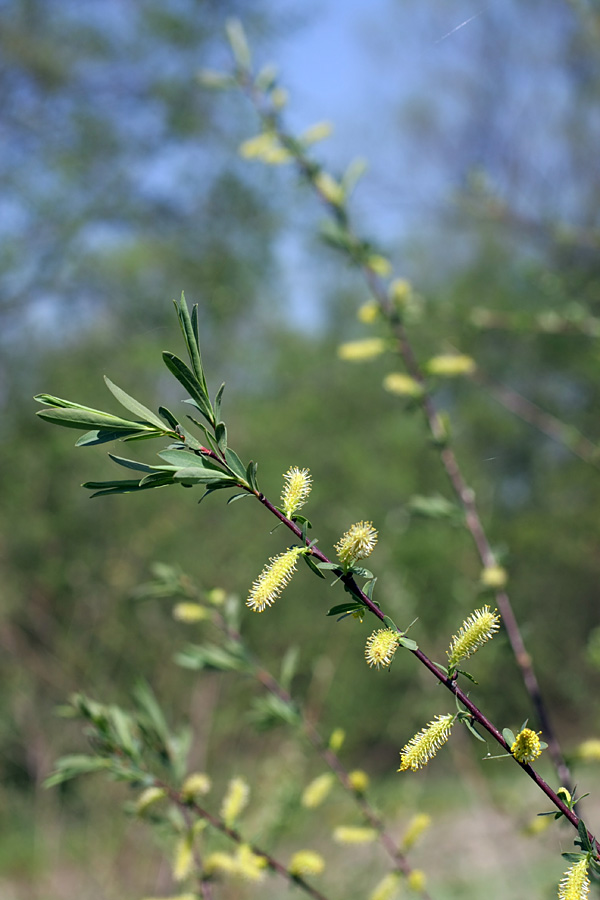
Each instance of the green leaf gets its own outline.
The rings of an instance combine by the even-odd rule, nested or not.
[[[161,417],[167,422],[169,426],[172,431],[177,431],[179,427],[179,423],[175,416],[164,406],[159,406],[158,412]]]
[[[325,579],[325,576],[316,563],[315,563],[310,554],[303,554],[302,558],[311,570],[322,579]]]
[[[250,460],[246,470],[246,475],[247,481],[253,490],[258,492],[259,490],[257,480],[257,472],[258,464]]]
[[[126,468],[148,473],[160,469],[160,467],[148,465],[140,462],[119,457],[113,454],[109,453],[109,457],[116,463]]]
[[[227,504],[229,504],[238,500],[250,497],[252,496],[251,494],[246,492],[241,492],[243,493],[238,493],[232,496],[227,500]]]
[[[400,629],[396,625],[394,621],[388,616],[384,616],[383,621],[384,624],[387,628],[396,633],[400,633]]]
[[[226,477],[226,474],[220,466],[205,456],[199,455],[188,450],[168,449],[169,450],[160,451],[157,455],[166,462],[179,470],[186,468],[201,468],[216,472]]]
[[[192,370],[195,376],[210,407],[207,387],[201,359],[198,326],[198,306],[194,305],[191,319],[183,291],[179,301],[173,301],[177,312],[178,318],[192,367]]]
[[[226,451],[227,447],[227,430],[225,424],[219,421],[215,427],[215,435],[219,449],[223,455]]]
[[[140,487],[149,487],[162,486],[166,484],[172,484],[173,482],[175,471],[170,467],[165,467],[165,470],[153,472],[144,476],[139,483]]]
[[[592,852],[594,848],[591,843],[588,835],[588,831],[586,825],[580,817],[578,824],[578,832],[581,842],[582,847],[585,851]]]
[[[341,566],[339,563],[325,562],[319,562],[315,564],[321,569],[326,570],[333,570],[331,571],[341,570]]]
[[[478,683],[474,677],[468,672],[464,670],[458,669],[457,668],[457,673],[462,675],[472,682],[474,684],[478,684]]]
[[[142,432],[155,431],[153,427],[121,418],[98,410],[79,409],[72,407],[67,408],[55,408],[38,411],[36,415],[43,419],[52,423],[66,427],[84,430],[93,429],[108,429],[112,431]]]
[[[413,640],[409,638],[404,635],[399,635],[399,644],[409,650],[414,651],[418,650],[418,644]]]
[[[380,605],[375,601],[373,601],[373,591],[378,578],[374,577],[368,581],[364,584],[362,589],[366,596],[378,606]]]
[[[178,357],[168,351],[163,351],[162,355],[166,366],[185,389],[196,407],[213,427],[215,423],[214,415],[208,396],[205,392],[203,387],[189,367]]]
[[[126,431],[122,430],[116,431],[102,428],[98,430],[88,431],[77,440],[75,444],[76,447],[89,446],[93,446],[118,440],[123,440],[132,439],[141,434],[138,429]],[[156,437],[160,435],[153,431],[152,433],[143,432],[144,436]]]
[[[216,471],[203,467],[189,467],[175,472],[173,476],[174,480],[178,482],[183,482],[187,484],[209,484],[212,482],[217,482],[222,486],[232,487],[236,485],[236,480],[225,475],[220,471]]]
[[[312,524],[309,519],[302,515],[292,515],[292,521],[293,521],[302,527],[303,532],[305,535],[308,528],[312,528]]]
[[[149,440],[154,439],[157,437],[163,437],[165,433],[159,433],[155,430],[150,430],[141,432],[139,432],[129,435],[124,435],[121,439],[125,442],[136,442]]]
[[[224,671],[239,671],[244,668],[246,663],[241,653],[213,644],[188,645],[175,655],[175,660],[177,664],[185,668],[200,670],[201,669],[210,669]]]
[[[576,852],[564,852],[560,855],[571,864],[580,862],[582,858],[584,858],[585,854]]]
[[[298,712],[293,703],[287,702],[278,696],[272,695],[265,697],[257,698],[253,701],[250,715],[250,719],[252,723],[257,730],[265,731],[282,724],[297,725],[300,723],[300,717]]]
[[[249,71],[251,67],[251,54],[244,30],[241,21],[236,18],[228,18],[225,27],[227,37],[230,44],[235,61],[239,68],[245,71]]]
[[[60,758],[56,763],[57,769],[44,782],[44,786],[47,788],[53,787],[66,781],[84,774],[88,774],[102,770],[106,770],[111,768],[111,760],[104,758],[95,757],[74,754]]]
[[[222,383],[215,397],[214,406],[213,405],[214,410],[215,418],[218,422],[221,418],[221,406],[222,398],[225,386],[225,383]]]
[[[130,493],[153,488],[160,487],[173,483],[171,476],[163,476],[162,473],[156,473],[165,480],[142,484],[139,480],[130,480],[99,482],[85,482],[82,487],[95,491],[90,498],[112,494],[117,494]],[[153,475],[147,477],[152,478],[157,476]]]
[[[188,414],[187,417],[195,426],[201,430],[205,438],[207,447],[216,452],[217,446],[213,437],[204,424]],[[190,442],[190,437],[191,437],[188,432],[184,430],[184,434],[186,435],[186,442]],[[184,399],[183,403],[192,402]],[[194,439],[199,448],[200,446]],[[191,444],[191,442],[189,446],[195,446]]]
[[[227,448],[225,452],[225,457],[227,464],[230,469],[240,481],[239,483],[248,484],[246,469],[237,454],[231,448]]]
[[[212,483],[208,485],[204,493],[198,502],[201,503],[205,499],[211,494],[219,490],[230,489],[236,486],[234,481],[229,480],[227,481],[223,480],[222,482],[218,482]]]
[[[327,612],[327,616],[337,616],[343,614],[352,612],[356,610],[364,610],[364,604],[356,602],[353,603],[350,602],[337,605],[332,608]]]
[[[475,738],[481,742],[486,743],[486,739],[481,735],[479,733],[474,726],[469,718],[462,719],[462,721],[469,731]]]
[[[136,685],[134,692],[135,698],[139,707],[145,715],[152,728],[163,744],[165,748],[168,747],[170,734],[164,715],[153,692],[147,682],[140,680]]]
[[[350,574],[356,575],[360,577],[364,577],[369,579],[373,579],[374,577],[373,573],[369,570],[363,567],[357,567],[353,566],[349,571],[349,575]]]
[[[110,708],[110,719],[116,741],[120,750],[128,756],[135,759],[138,755],[136,742],[134,734],[134,723],[129,715],[115,705]]]
[[[146,423],[151,424],[160,431],[165,431],[163,421],[159,416],[129,395],[115,384],[106,376],[104,376],[105,383],[113,395],[124,408]]]
[[[502,735],[505,741],[510,747],[515,741],[515,736],[511,729],[506,728],[502,730]]]
[[[98,412],[100,411],[85,406],[75,402],[56,397],[55,396],[43,393],[41,394],[35,395],[33,399],[37,402],[42,403],[48,406],[58,408],[66,408],[71,409],[86,410],[90,412]],[[109,415],[104,413],[102,414]]]

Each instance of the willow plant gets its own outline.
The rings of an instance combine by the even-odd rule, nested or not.
[[[472,491],[465,480],[452,445],[447,418],[435,408],[432,391],[437,379],[476,375],[475,360],[458,352],[418,360],[407,328],[416,300],[412,286],[394,274],[387,256],[359,234],[351,219],[348,202],[362,166],[352,164],[342,178],[333,177],[310,153],[311,145],[327,136],[331,128],[321,123],[296,138],[283,124],[287,95],[271,66],[254,73],[250,49],[240,23],[232,20],[226,27],[235,62],[231,73],[203,73],[202,82],[216,88],[241,88],[257,110],[262,130],[240,147],[242,156],[272,165],[293,163],[330,213],[322,236],[361,272],[372,295],[358,313],[365,326],[379,319],[387,323],[389,338],[371,338],[342,345],[339,357],[352,363],[392,351],[401,359],[403,370],[387,373],[384,389],[420,405],[482,565],[481,583],[495,592],[496,609],[486,605],[468,615],[450,638],[445,664],[433,661],[409,634],[410,623],[397,625],[375,597],[376,575],[364,565],[378,542],[376,525],[364,520],[348,526],[328,556],[308,534],[311,524],[304,514],[312,484],[310,473],[293,462],[284,475],[279,501],[268,498],[259,486],[257,463],[243,461],[230,445],[222,411],[224,385],[210,398],[200,351],[198,308],[189,310],[183,296],[174,304],[189,360],[164,351],[162,361],[187,394],[187,414],[183,417],[160,405],[156,413],[106,378],[107,387],[127,413],[120,416],[47,394],[35,398],[45,407],[38,414],[47,422],[82,431],[77,447],[155,439],[163,443],[154,466],[110,452],[113,463],[128,471],[128,477],[85,484],[95,498],[175,486],[203,490],[203,498],[218,492],[229,492],[228,503],[250,496],[289,531],[290,543],[268,561],[247,591],[246,606],[252,613],[277,616],[277,602],[302,563],[319,579],[334,576],[333,586],[347,595],[326,613],[333,618],[351,616],[374,623],[364,649],[366,667],[388,669],[397,653],[410,654],[447,693],[449,704],[406,743],[399,753],[398,778],[427,766],[462,724],[476,741],[491,740],[539,789],[553,807],[549,815],[567,820],[576,830],[576,851],[564,854],[570,865],[558,888],[559,898],[578,900],[588,895],[590,879],[600,875],[600,844],[578,814],[570,777],[506,590],[507,576],[489,542]],[[211,784],[206,773],[185,771],[190,735],[170,732],[154,696],[141,685],[133,714],[76,695],[67,711],[86,720],[92,742],[93,754],[67,757],[59,761],[51,785],[85,772],[104,771],[139,788],[137,813],[151,818],[161,803],[169,804],[169,816],[179,835],[173,874],[182,883],[193,873],[192,893],[180,897],[212,897],[220,876],[229,875],[259,882],[267,871],[276,872],[310,896],[324,897],[307,878],[318,875],[323,863],[317,851],[303,848],[287,864],[245,838],[237,826],[248,799],[248,785],[233,778],[217,812],[208,811],[204,798]],[[463,685],[474,680],[463,665],[498,633],[501,623],[506,629],[542,732],[523,724],[516,734],[493,723]],[[423,894],[422,874],[410,868],[403,855],[414,839],[407,836],[401,849],[394,848],[392,869],[373,891],[372,900],[391,898],[402,873]],[[362,800],[363,825],[338,824],[333,835],[341,844],[383,839],[385,832],[379,819]],[[358,798],[364,797],[364,776],[346,772],[337,757],[335,741],[328,746],[308,730],[308,735],[346,788]],[[282,714],[297,722],[297,712],[284,688],[265,672],[260,677]],[[303,802],[313,809],[331,788],[332,772],[325,772],[305,788]],[[552,788],[533,766],[548,747],[560,785]],[[200,839],[208,828],[235,843],[234,853],[208,849]],[[233,668],[249,665],[240,641],[230,635],[225,657]],[[202,604],[182,604],[177,613],[183,621],[202,620]]]
[[[434,662],[407,634],[409,626],[399,627],[373,596],[377,577],[362,564],[376,546],[378,535],[372,522],[360,521],[346,529],[333,549],[338,559],[329,558],[308,535],[309,520],[299,512],[307,501],[311,482],[309,473],[294,466],[286,472],[279,505],[270,500],[259,488],[256,461],[244,463],[228,443],[226,426],[222,416],[223,384],[211,401],[201,358],[197,306],[190,313],[183,295],[175,306],[189,362],[170,352],[162,353],[165,365],[189,395],[187,402],[193,411],[182,420],[164,406],[154,412],[107,379],[107,387],[131,417],[127,418],[43,393],[36,398],[44,407],[37,415],[49,422],[85,432],[75,444],[87,447],[120,440],[128,443],[155,438],[168,444],[158,452],[159,463],[151,465],[112,453],[108,454],[115,464],[137,474],[133,478],[84,483],[94,497],[132,493],[173,486],[204,489],[203,498],[219,491],[231,491],[228,502],[251,496],[293,535],[294,542],[269,561],[250,588],[246,604],[257,615],[270,611],[303,560],[312,575],[324,580],[329,572],[349,598],[329,609],[328,616],[374,617],[378,626],[366,641],[366,664],[388,667],[397,651],[409,652],[454,698],[455,710],[443,712],[410,739],[400,753],[400,773],[427,765],[449,738],[453,727],[461,723],[480,742],[485,731],[536,784],[554,806],[556,817],[565,817],[577,830],[581,853],[568,856],[573,863],[566,883],[587,883],[580,872],[600,872],[597,841],[574,809],[576,799],[565,786],[555,791],[531,765],[544,747],[537,734],[524,726],[515,737],[509,729],[499,730],[461,686],[461,678],[473,679],[461,666],[493,637],[499,626],[499,615],[487,607],[474,611],[459,627],[449,644],[447,666]],[[187,874],[195,858],[199,896],[211,897],[213,873],[226,869],[256,880],[264,869],[280,873],[314,897],[323,896],[299,874],[299,862],[291,871],[268,852],[246,842],[233,825],[242,807],[243,790],[237,785],[237,802],[226,803],[217,817],[199,804],[196,793],[182,780],[186,746],[184,738],[169,739],[160,710],[147,691],[137,692],[142,708],[138,717],[127,716],[116,707],[103,707],[80,695],[73,700],[72,711],[85,718],[92,726],[95,755],[63,758],[49,783],[55,783],[85,772],[103,770],[143,788],[158,789],[178,812],[181,825],[181,860],[174,871]],[[199,823],[207,823],[239,846],[233,859],[194,857],[194,843]],[[339,825],[335,836],[344,843],[374,839],[377,829]],[[170,781],[145,764],[149,755],[168,768]],[[152,801],[161,797],[153,792]]]

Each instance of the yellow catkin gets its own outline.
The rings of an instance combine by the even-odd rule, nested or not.
[[[143,815],[146,811],[146,810],[166,796],[166,792],[163,788],[155,787],[148,787],[139,796],[136,803],[135,810],[138,815]]]
[[[377,837],[377,833],[375,829],[366,827],[342,826],[338,826],[333,833],[333,838],[337,843],[348,844],[356,844],[369,843],[375,841]]]
[[[333,132],[333,126],[331,122],[327,121],[323,121],[314,124],[304,131],[300,138],[303,143],[309,145],[321,141],[330,137]]]
[[[530,763],[540,756],[542,751],[538,734],[529,728],[524,728],[516,737],[510,749],[513,756],[521,763]]]
[[[216,851],[206,856],[203,867],[206,874],[210,875],[216,872],[227,873],[234,873],[236,866],[235,860],[232,855],[224,852]]]
[[[412,287],[409,281],[405,279],[398,278],[393,280],[389,285],[388,294],[390,299],[395,305],[399,307],[403,306],[410,297],[412,293]]]
[[[506,570],[502,567],[498,565],[492,565],[483,569],[480,576],[480,581],[483,586],[496,589],[502,588],[506,585],[508,577]]]
[[[371,522],[364,522],[362,521],[355,524],[346,532],[335,546],[336,551],[341,562],[346,565],[350,565],[359,559],[367,558],[371,553],[377,543],[378,535]]]
[[[424,832],[431,825],[431,818],[428,814],[420,813],[413,816],[409,822],[402,839],[401,846],[403,851],[410,849],[416,842]]]
[[[357,319],[364,324],[371,324],[379,318],[380,310],[380,305],[374,300],[369,300],[362,304],[357,311]]]
[[[370,780],[368,774],[362,770],[354,770],[349,773],[348,777],[351,788],[358,793],[364,793],[368,788]]]
[[[269,132],[265,132],[247,140],[242,143],[239,148],[239,152],[242,157],[246,159],[254,159],[270,165],[277,165],[289,162],[293,158],[290,152],[282,146],[276,134]]]
[[[409,769],[415,771],[425,766],[436,754],[438,750],[449,738],[455,718],[451,713],[443,716],[438,716],[408,742],[400,753],[401,757],[401,765],[398,771],[405,771]]]
[[[367,258],[366,266],[373,272],[381,277],[386,277],[390,275],[392,271],[392,266],[389,260],[381,254],[373,254]]]
[[[323,802],[329,793],[334,783],[334,776],[330,773],[324,773],[310,782],[304,790],[301,799],[302,805],[307,808],[316,808]]]
[[[389,667],[393,659],[395,653],[399,645],[399,634],[388,628],[375,630],[368,638],[365,647],[365,657],[369,666],[384,667]]]
[[[249,845],[241,844],[237,849],[234,858],[236,867],[235,872],[238,876],[246,880],[255,882],[263,880],[264,875],[264,871],[267,865],[267,861],[265,857],[254,853]]]
[[[173,863],[173,879],[178,882],[185,880],[190,874],[194,866],[193,845],[193,834],[190,832],[178,840],[175,847],[175,851]]]
[[[564,874],[559,884],[558,895],[559,900],[586,900],[589,894],[590,886],[590,881],[588,875],[588,862],[587,855],[580,860],[572,865]]]
[[[216,587],[207,592],[207,598],[208,602],[215,606],[221,606],[224,604],[227,597],[227,593],[224,589]]]
[[[335,753],[339,752],[345,740],[346,734],[344,729],[338,727],[333,730],[330,737],[329,742],[329,748]]]
[[[413,891],[417,893],[422,893],[426,885],[426,875],[421,869],[413,869],[409,874],[407,878],[408,887]]]
[[[361,362],[371,360],[384,353],[387,348],[387,342],[381,338],[366,338],[358,340],[347,342],[339,346],[337,350],[338,357],[342,360],[350,362]]]
[[[247,783],[244,779],[238,777],[230,780],[221,807],[221,817],[227,827],[232,827],[245,808],[249,798],[249,787]]]
[[[418,397],[424,392],[422,386],[412,377],[403,373],[393,372],[385,376],[383,383],[384,390],[399,396]]]
[[[577,749],[577,756],[580,760],[588,762],[600,762],[600,739],[595,739],[591,738],[581,743]]]
[[[461,354],[449,354],[447,355],[440,355],[432,358],[427,362],[426,367],[430,374],[442,377],[455,377],[472,374],[476,368],[475,362],[471,357]]]
[[[369,895],[368,900],[392,900],[396,897],[400,882],[400,876],[395,872],[390,872],[384,876]]]
[[[262,612],[266,607],[270,607],[275,601],[289,582],[296,569],[298,558],[305,550],[299,547],[293,547],[276,557],[272,557],[269,562],[251,588],[246,604],[253,612]]]
[[[212,785],[210,777],[204,773],[192,773],[186,777],[181,790],[182,798],[188,802],[193,800],[197,797],[206,795],[210,790]]]
[[[461,661],[470,657],[499,630],[500,616],[490,610],[489,605],[475,611],[463,622],[458,631],[453,637],[447,654],[449,666],[455,668]]]
[[[188,602],[182,602],[175,605],[173,612],[173,618],[185,624],[193,624],[207,619],[210,615],[207,609],[199,604]]]
[[[334,206],[342,206],[345,199],[345,193],[343,187],[328,173],[324,171],[319,171],[314,178],[314,185],[323,198]]]
[[[314,851],[310,850],[300,850],[293,855],[288,866],[288,870],[292,876],[297,876],[318,875],[325,869],[325,863],[323,857]]]
[[[306,501],[311,491],[311,478],[308,468],[300,469],[295,466],[291,466],[283,476],[284,480],[284,484],[281,495],[281,503],[284,513],[287,518],[291,518],[294,514],[300,510]]]

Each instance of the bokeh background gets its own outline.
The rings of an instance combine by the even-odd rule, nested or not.
[[[113,477],[113,467],[102,448],[74,450],[72,434],[37,421],[31,395],[44,391],[102,408],[113,403],[102,382],[103,373],[150,406],[181,399],[159,360],[162,348],[181,352],[171,299],[182,291],[200,307],[204,359],[212,391],[227,381],[224,412],[234,449],[259,461],[262,489],[275,500],[289,465],[309,466],[315,482],[308,512],[325,553],[352,522],[370,518],[381,532],[373,562],[379,599],[400,624],[418,618],[414,635],[432,657],[442,659],[449,636],[483,597],[475,551],[456,519],[419,517],[415,496],[452,498],[419,413],[381,389],[383,376],[398,365],[388,357],[353,366],[335,356],[340,342],[368,334],[355,315],[366,296],[361,280],[315,237],[323,213],[286,167],[270,169],[238,159],[237,146],[258,127],[243,97],[201,89],[196,72],[230,65],[223,29],[227,15],[242,17],[258,63],[276,62],[290,94],[289,124],[299,131],[325,118],[336,123],[334,135],[317,153],[338,174],[357,156],[370,161],[352,206],[365,234],[377,240],[418,294],[410,330],[423,358],[456,348],[477,360],[479,381],[446,382],[436,400],[450,414],[456,448],[510,580],[511,596],[565,749],[600,733],[599,373],[600,299],[600,11],[595,0],[462,1],[279,2],[3,0],[0,4],[0,185],[1,620],[0,641],[0,896],[6,900],[109,900],[176,893],[152,831],[120,814],[126,790],[92,779],[47,792],[42,785],[58,755],[86,747],[78,728],[57,718],[55,708],[78,688],[101,701],[126,703],[137,678],[149,681],[173,722],[189,720],[195,729],[194,759],[222,786],[232,774],[251,776],[257,788],[258,826],[288,847],[303,841],[312,825],[293,798],[320,766],[282,731],[258,737],[246,717],[254,689],[232,676],[193,674],[170,662],[191,631],[173,620],[169,601],[139,599],[135,592],[158,560],[178,566],[204,590],[217,586],[242,597],[267,558],[287,545],[261,508],[212,498],[199,508],[192,493],[176,489],[90,501],[80,482]],[[447,755],[418,777],[395,775],[400,747],[433,714],[447,711],[447,699],[403,657],[388,674],[367,672],[362,657],[368,626],[323,615],[339,597],[305,571],[301,571],[270,615],[243,617],[243,631],[255,651],[274,669],[292,643],[300,648],[300,668],[294,687],[326,734],[336,726],[346,729],[345,761],[376,778],[376,797],[398,830],[415,808],[433,814],[432,835],[419,852],[435,898],[493,896],[506,897],[553,896],[568,832],[525,839],[520,830],[541,804],[533,789],[511,778],[503,762],[479,764],[480,750],[460,735]],[[499,724],[518,728],[530,709],[505,641],[500,636],[473,664],[480,703]],[[320,823],[323,850],[340,856],[337,874],[328,876],[332,896],[363,897],[386,869],[375,853],[361,866],[328,843],[329,811]],[[538,405],[534,424],[506,409],[504,387]],[[582,788],[594,783],[599,789],[598,762],[576,771]],[[254,896],[239,886],[222,896]]]

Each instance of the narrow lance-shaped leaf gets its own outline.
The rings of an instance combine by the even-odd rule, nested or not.
[[[190,467],[175,472],[173,476],[175,481],[191,484],[210,484],[214,482],[228,486],[236,486],[236,480],[227,476],[222,472],[216,471],[201,467]]]
[[[127,440],[144,437],[151,438],[161,436],[155,431],[140,431],[139,427],[134,429],[114,431],[108,428],[97,429],[87,432],[78,439],[75,444],[77,447],[97,445],[118,440]]]
[[[164,422],[159,416],[129,395],[115,384],[106,376],[104,376],[105,383],[113,395],[119,402],[123,406],[137,417],[145,422],[153,425],[161,431],[165,430]]]
[[[179,470],[187,468],[201,468],[213,471],[225,476],[223,469],[214,463],[208,458],[198,455],[186,450],[171,449],[159,452],[158,456],[170,465],[174,466]]]
[[[130,469],[147,473],[158,470],[161,470],[161,467],[148,465],[134,460],[131,460],[117,456],[113,454],[109,453],[109,457],[117,464]]]
[[[173,414],[165,407],[159,405],[159,415],[167,422],[169,426],[172,431],[176,431],[180,426],[179,422]]]
[[[232,471],[242,484],[248,484],[246,470],[238,455],[231,448],[227,448],[225,454],[226,462],[231,471]]]
[[[225,424],[222,422],[218,422],[215,428],[215,435],[219,449],[224,455],[227,449],[227,430]]]
[[[221,418],[221,406],[222,398],[225,386],[225,383],[222,383],[216,395],[213,407],[214,408],[215,418],[218,422]]]
[[[40,411],[36,414],[41,418],[52,423],[66,427],[83,430],[96,429],[105,429],[113,431],[142,432],[156,432],[155,428],[142,423],[138,423],[98,411],[81,410],[73,408],[54,408]]]
[[[198,329],[198,318],[197,305],[194,306],[191,319],[183,291],[179,301],[173,301],[177,312],[178,318],[190,359],[193,371],[201,387],[203,393],[208,401],[208,392],[201,359]]]
[[[193,372],[181,359],[174,354],[168,351],[163,351],[162,355],[166,366],[187,391],[197,408],[202,413],[213,427],[215,423],[214,414],[207,394]]]

